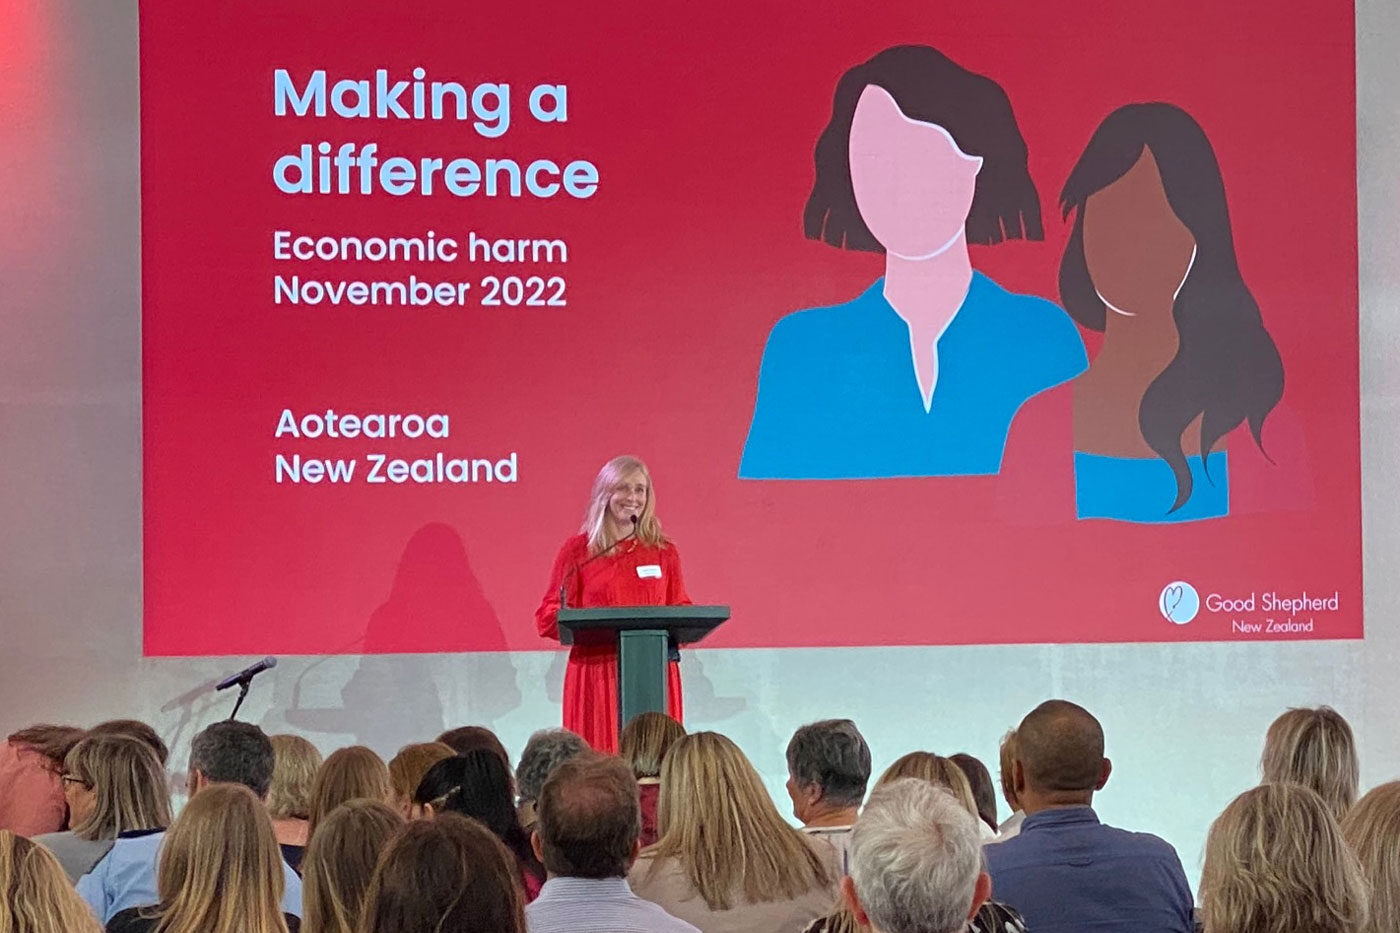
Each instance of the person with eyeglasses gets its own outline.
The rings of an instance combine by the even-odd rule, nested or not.
[[[72,882],[91,870],[111,849],[116,839],[126,833],[164,830],[171,818],[169,795],[163,768],[153,748],[132,736],[111,734],[85,737],[67,756],[61,778],[69,812],[69,830],[37,836],[34,840],[53,852]]]

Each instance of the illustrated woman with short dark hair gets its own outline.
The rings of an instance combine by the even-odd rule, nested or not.
[[[1086,366],[1085,349],[1070,319],[1050,301],[1008,292],[972,268],[968,245],[1043,238],[1038,194],[1027,170],[1027,150],[1005,92],[995,81],[966,70],[931,47],[900,45],[846,72],[837,85],[831,121],[815,145],[816,180],[803,217],[806,236],[837,247],[885,254],[885,275],[848,303],[792,313],[773,326],[762,360],[755,409],[738,475],[755,479],[820,479],[997,474],[1011,421],[1026,399],[1078,375]]]
[[[1075,480],[1077,517],[1153,523],[1190,521],[1225,516],[1229,511],[1229,471],[1225,442],[1227,434],[1245,421],[1258,445],[1265,419],[1282,398],[1284,367],[1238,266],[1220,168],[1204,131],[1187,112],[1165,102],[1122,106],[1098,127],[1067,181],[1061,199],[1065,216],[1076,215],[1059,274],[1063,306],[1083,327],[1104,333],[1102,348],[1074,387]]]

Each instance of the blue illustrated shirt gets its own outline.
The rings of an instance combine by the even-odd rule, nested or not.
[[[1213,451],[1207,460],[1198,455],[1187,456],[1187,462],[1193,482],[1191,496],[1178,510],[1169,511],[1177,496],[1177,481],[1169,465],[1162,459],[1125,458],[1080,452],[1074,454],[1077,518],[1082,519],[1103,519],[1141,523],[1180,523],[1223,517],[1229,515],[1229,476],[1227,451]]]
[[[1040,298],[1010,293],[985,276],[974,271],[967,296],[937,343],[938,375],[929,410],[925,409],[912,361],[909,327],[883,296],[883,277],[846,304],[795,312],[781,319],[771,331],[762,359],[755,409],[739,470],[741,479],[834,479],[998,474],[1011,421],[1026,399],[1077,376],[1088,367],[1085,349],[1073,322],[1057,305]]]

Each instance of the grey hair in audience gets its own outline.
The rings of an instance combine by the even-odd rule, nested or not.
[[[260,798],[265,799],[268,793],[274,768],[275,753],[269,737],[258,726],[237,721],[215,722],[194,737],[189,765],[191,772],[198,771],[208,782],[242,784],[250,789]]]
[[[800,785],[816,785],[822,789],[823,799],[832,804],[858,806],[864,798],[871,771],[871,755],[868,745],[852,721],[843,719],[817,721],[800,727],[787,745],[786,756],[790,775]]]
[[[851,839],[849,872],[860,905],[874,929],[883,933],[957,933],[966,927],[982,868],[981,842],[975,819],[949,791],[921,779],[903,778],[876,788],[856,824]]]
[[[531,735],[522,753],[516,772],[516,778],[519,796],[522,801],[537,800],[546,780],[559,765],[588,750],[589,746],[580,735],[565,729],[556,728],[537,731]]]

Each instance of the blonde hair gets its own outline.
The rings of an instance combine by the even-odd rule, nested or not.
[[[333,752],[323,763],[318,771],[313,785],[308,823],[308,841],[313,839],[317,827],[335,807],[349,800],[362,798],[389,802],[392,794],[388,769],[385,763],[374,751],[364,746],[350,746]]]
[[[80,780],[95,793],[94,807],[87,817],[72,827],[74,835],[88,841],[114,839],[121,833],[133,830],[162,829],[169,825],[171,817],[169,795],[165,772],[156,754],[149,745],[134,737],[111,734],[82,739],[69,753],[64,764],[69,775]]]
[[[396,802],[400,804],[410,803],[419,783],[430,768],[439,761],[456,756],[454,749],[441,741],[406,745],[398,752],[388,764],[390,783]]]
[[[876,782],[875,787],[880,787],[900,778],[918,778],[948,789],[958,801],[972,816],[981,821],[970,783],[965,774],[952,760],[926,751],[915,751],[902,756],[889,766]]]
[[[619,757],[632,768],[634,776],[642,778],[659,776],[665,756],[673,744],[687,734],[683,725],[664,713],[652,711],[639,714],[626,724],[620,735]]]
[[[8,933],[102,933],[102,927],[90,908],[78,895],[55,856],[42,846],[7,830],[0,829],[0,929]]]
[[[1344,718],[1331,707],[1323,706],[1315,709],[1299,708],[1290,709],[1273,722],[1268,730],[1261,760],[1263,782],[1300,784],[1317,792],[1339,821],[1358,796],[1359,767],[1352,730]]]
[[[1321,796],[1297,784],[1277,783],[1255,787],[1233,800],[1209,830],[1200,888],[1204,933],[1361,933],[1367,914],[1367,890],[1358,861],[1343,839],[1339,827]]]
[[[353,800],[339,806],[326,817],[307,849],[303,863],[303,932],[308,933],[353,933],[359,923],[365,895],[382,851],[405,821],[403,816],[385,803],[368,800]]]
[[[805,836],[783,820],[750,762],[731,740],[715,732],[699,732],[679,738],[662,762],[658,815],[659,841],[646,851],[655,857],[650,870],[654,875],[665,858],[677,859],[694,889],[712,910],[726,910],[734,906],[736,892],[745,903],[764,903],[795,898],[813,889],[830,885],[833,879]]]
[[[1394,933],[1400,929],[1400,782],[1391,782],[1374,788],[1349,810],[1341,825],[1342,834],[1358,858],[1363,872],[1370,884],[1371,896],[1368,923],[1360,928],[1366,933]]]
[[[287,933],[288,929],[281,907],[285,884],[281,855],[266,808],[248,787],[232,783],[214,783],[195,793],[164,839],[157,868],[157,887],[161,905],[152,912],[159,915],[153,933]]]
[[[1014,764],[1017,752],[1017,734],[1015,729],[1011,729],[1002,737],[999,748],[999,771],[998,780],[1004,800],[1014,809],[1019,809],[1019,803],[1014,784]]]
[[[309,818],[313,784],[323,761],[321,754],[312,743],[303,737],[291,734],[277,734],[269,737],[274,753],[274,766],[266,804],[270,817],[275,820],[294,819],[305,820]]]
[[[634,456],[624,455],[608,461],[600,470],[594,482],[584,520],[580,531],[587,536],[588,547],[590,554],[599,554],[616,544],[620,538],[608,517],[608,503],[617,486],[626,480],[631,474],[639,472],[645,479],[648,489],[646,501],[640,514],[635,539],[648,547],[661,547],[665,542],[660,523],[656,516],[656,496],[650,473],[644,462]]]

